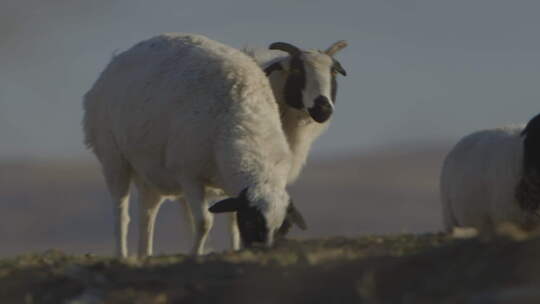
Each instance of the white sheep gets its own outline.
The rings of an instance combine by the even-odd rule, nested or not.
[[[465,137],[458,142],[445,159],[441,174],[440,187],[444,226],[446,231],[450,232],[461,227],[468,227],[475,228],[480,235],[490,235],[497,231],[497,227],[503,223],[509,223],[516,224],[525,229],[529,229],[539,224],[537,212],[540,202],[540,115],[530,121],[527,126],[519,125],[476,132]]]
[[[333,56],[348,45],[344,40],[334,43],[324,51],[314,50],[303,50],[289,43],[277,42],[270,45],[269,49],[262,49],[244,48],[244,52],[254,58],[268,76],[280,111],[281,123],[291,150],[293,160],[287,184],[293,183],[298,177],[306,161],[313,143],[329,125],[337,94],[337,74],[339,73],[345,76],[346,72],[339,62]],[[237,228],[235,215],[230,220],[231,246],[234,250],[240,249],[240,240]],[[189,206],[184,203],[184,214],[187,215],[186,224],[191,221]],[[296,221],[303,230],[306,226],[300,221]]]
[[[257,241],[271,246],[275,233],[291,223],[284,220],[287,212],[294,211],[285,188],[291,164],[291,153],[280,123],[278,107],[268,80],[252,58],[237,50],[199,35],[166,34],[138,43],[130,49],[114,57],[84,98],[84,122],[85,141],[100,161],[109,191],[113,200],[116,223],[117,255],[124,257],[128,256],[127,238],[129,218],[129,189],[132,182],[137,188],[141,205],[139,252],[140,256],[151,255],[155,216],[163,199],[184,197],[190,206],[197,224],[197,241],[192,249],[195,254],[202,254],[206,239],[213,222],[212,212],[236,212],[241,236],[246,247]],[[209,210],[207,194],[214,189],[217,194],[222,190],[230,196],[240,195],[217,203]]]

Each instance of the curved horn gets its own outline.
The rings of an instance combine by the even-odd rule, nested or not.
[[[269,47],[269,49],[274,50],[279,50],[284,51],[290,54],[291,55],[296,55],[300,53],[301,51],[300,49],[293,45],[288,43],[282,42],[274,42],[276,43],[272,43]]]
[[[332,56],[339,51],[344,48],[349,44],[344,40],[340,40],[331,45],[330,47],[325,50],[325,53],[330,56]]]

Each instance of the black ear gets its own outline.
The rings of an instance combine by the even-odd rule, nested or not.
[[[290,200],[290,202],[289,206],[287,210],[287,218],[293,223],[303,230],[307,230],[307,226],[305,221],[303,217],[296,207],[294,205],[292,200]]]
[[[275,62],[264,69],[266,76],[268,76],[275,71],[279,71],[284,69],[283,68],[280,62]]]
[[[333,68],[334,70],[344,76],[348,75],[347,74],[347,73],[340,63],[340,62],[334,59]]]
[[[240,192],[237,198],[230,198],[217,202],[212,206],[208,210],[213,213],[235,212],[241,209],[247,205],[247,187]]]
[[[208,210],[212,213],[234,212],[238,211],[242,207],[243,203],[243,201],[237,198],[229,198],[218,202],[211,206]]]

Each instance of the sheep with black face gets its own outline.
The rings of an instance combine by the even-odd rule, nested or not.
[[[324,51],[314,50],[303,50],[291,44],[283,42],[272,43],[268,49],[253,49],[245,48],[243,51],[254,59],[265,72],[269,79],[280,111],[281,123],[292,153],[291,169],[288,176],[288,184],[292,184],[298,177],[306,161],[313,142],[328,128],[335,105],[338,87],[337,78],[338,74],[345,76],[346,72],[340,63],[334,56],[348,44],[342,40],[334,43]],[[240,238],[234,212],[231,217],[230,227],[232,248],[236,250],[240,248]],[[295,220],[285,220],[289,227],[294,223],[300,228],[305,229],[305,224],[298,212],[294,211],[288,218]],[[189,207],[184,203],[185,214],[189,215]],[[187,216],[186,224],[190,222],[191,218]],[[281,230],[283,236],[285,230]]]
[[[213,213],[234,212],[237,216],[237,223],[242,242],[245,247],[249,247],[256,243],[263,244],[267,243],[268,227],[266,219],[255,206],[250,205],[250,200],[247,188],[242,191],[238,197],[234,198],[229,198],[218,202],[209,208],[209,211]],[[306,226],[304,219],[294,206],[292,199],[287,208],[285,219],[279,228],[273,232],[272,236],[273,240],[280,238],[286,235],[293,224],[297,225],[305,230]]]
[[[346,41],[341,40],[334,43],[324,51],[314,50],[303,50],[291,44],[282,42],[272,43],[268,49],[260,49],[246,48],[242,50],[254,59],[265,72],[268,77],[278,105],[280,113],[281,123],[292,153],[291,169],[288,176],[288,184],[293,183],[298,177],[306,161],[313,142],[328,128],[336,101],[338,87],[337,78],[338,74],[345,76],[346,72],[340,63],[334,56],[347,45]],[[231,213],[230,229],[231,235],[231,247],[236,250],[240,248],[241,241],[236,220],[236,213]],[[294,224],[305,230],[306,225],[295,208],[289,214],[283,225],[290,227]],[[184,223],[189,224],[189,229],[195,230],[188,204],[180,200],[182,206],[186,217]],[[284,235],[288,229],[281,229],[280,235]],[[219,197],[219,192],[214,194]]]
[[[306,161],[313,142],[328,128],[336,102],[338,88],[337,77],[338,73],[345,76],[347,73],[340,63],[334,56],[348,44],[342,40],[334,43],[324,51],[314,50],[303,50],[289,43],[277,42],[270,45],[269,50],[253,49],[244,50],[248,55],[252,56],[255,60],[264,70],[269,79],[279,107],[282,126],[293,155],[293,160],[289,177],[289,183],[294,182],[298,177]]]
[[[270,63],[259,62],[264,68],[266,73],[270,78],[277,77],[284,83],[281,88],[276,80],[273,88],[275,92],[281,94],[278,98],[282,98],[287,105],[295,109],[307,111],[314,121],[321,123],[327,122],[334,110],[337,90],[337,82],[336,77],[337,73],[341,74],[345,76],[346,72],[341,65],[333,56],[336,53],[347,45],[345,41],[338,41],[325,51],[313,50],[303,50],[291,44],[282,42],[277,42],[270,45],[269,50],[280,50],[286,52],[289,56],[276,58]]]
[[[540,114],[524,125],[518,125],[475,132],[461,139],[451,151],[445,159],[441,175],[440,186],[444,225],[446,230],[450,233],[454,228],[467,227],[475,228],[481,235],[490,235],[496,232],[499,224],[507,222],[517,225],[524,229],[537,228],[540,224],[540,216],[538,212],[540,205]]]
[[[281,123],[292,153],[291,168],[287,178],[289,184],[295,181],[306,161],[312,144],[317,137],[328,127],[336,99],[337,89],[337,74],[347,75],[345,70],[333,56],[347,45],[345,41],[339,41],[328,47],[325,51],[311,50],[304,51],[290,44],[281,42],[274,43],[270,46],[270,50],[243,50],[249,55],[262,67],[268,77],[280,111]],[[302,229],[306,229],[305,222],[292,203],[279,235],[283,237],[292,225],[296,225]],[[196,243],[201,244],[198,224],[193,222],[201,221],[193,218],[190,205],[181,197],[178,201],[184,209],[185,221],[195,234]],[[231,212],[230,218],[231,244],[232,249],[239,249],[241,242],[235,212]],[[151,254],[153,245],[152,229],[142,229],[147,235],[141,237],[140,254]],[[206,198],[210,200],[225,195],[221,189],[206,190]],[[140,218],[143,222],[142,227],[153,227],[156,216]],[[197,252],[204,252],[204,247],[198,247]]]
[[[293,208],[286,186],[292,160],[289,146],[281,125],[278,107],[268,80],[264,73],[250,57],[240,51],[199,35],[165,34],[149,39],[114,57],[84,98],[84,128],[86,144],[93,150],[102,166],[107,185],[113,201],[116,219],[117,255],[124,257],[128,255],[127,240],[129,217],[129,188],[132,183],[137,187],[141,207],[139,256],[152,255],[154,222],[161,203],[167,198],[184,198],[191,207],[196,223],[196,240],[192,253],[202,254],[205,242],[213,222],[207,194],[224,192],[232,197],[240,193],[238,198],[219,202],[211,208],[213,212],[234,211],[238,214],[240,231],[247,247],[258,241],[268,246],[273,243],[275,235],[288,228]]]

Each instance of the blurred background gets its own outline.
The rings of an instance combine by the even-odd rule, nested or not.
[[[75,253],[113,253],[112,210],[97,161],[83,146],[80,122],[82,117],[81,99],[115,52],[121,52],[139,41],[164,32],[188,32],[199,33],[233,46],[265,47],[274,41],[287,41],[302,47],[324,49],[336,40],[347,39],[350,45],[337,56],[349,74],[339,80],[337,109],[330,128],[316,143],[303,175],[290,191],[309,224],[309,231],[294,233],[297,237],[348,236],[371,233],[421,232],[441,230],[437,183],[441,162],[452,145],[464,134],[483,128],[526,121],[540,111],[540,42],[538,38],[540,1],[462,0],[265,1],[119,0],[108,1],[50,0],[3,0],[0,4],[0,225],[0,256],[57,248]],[[158,218],[155,249],[158,253],[185,252],[189,249],[189,234],[184,228],[180,207],[166,202]],[[219,250],[227,247],[226,228],[220,217],[212,234],[211,246]],[[137,230],[137,207],[133,203],[130,247],[135,249]]]

